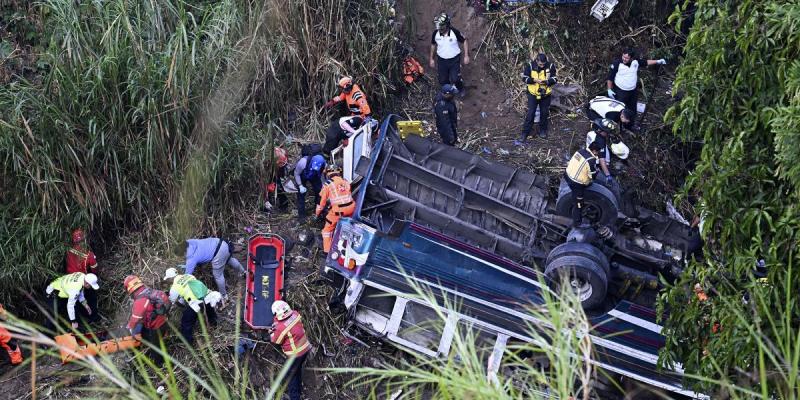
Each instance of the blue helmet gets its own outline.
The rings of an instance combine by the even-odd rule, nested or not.
[[[310,168],[315,174],[319,174],[324,168],[326,166],[326,162],[324,157],[323,156],[318,154],[313,156],[310,161],[311,163]]]

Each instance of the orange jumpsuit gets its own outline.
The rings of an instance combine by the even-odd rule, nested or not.
[[[319,216],[328,200],[330,200],[331,206],[326,218],[326,223],[322,231],[323,245],[323,249],[325,253],[329,253],[332,242],[332,235],[339,220],[342,216],[351,217],[356,208],[351,194],[350,183],[338,176],[334,176],[331,181],[322,188],[321,193],[320,203],[316,208],[316,215]]]
[[[371,110],[364,93],[363,93],[358,85],[354,84],[349,94],[343,92],[333,98],[332,101],[336,103],[343,101],[346,101],[351,116],[359,115],[363,118],[365,118],[371,114]]]

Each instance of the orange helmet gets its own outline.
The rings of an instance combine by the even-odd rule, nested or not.
[[[275,147],[274,150],[274,155],[275,161],[278,166],[282,168],[288,164],[288,158],[286,152],[286,150],[280,147]]]
[[[78,228],[74,230],[73,231],[71,235],[73,245],[83,241],[84,241],[85,237],[84,231],[80,228]]]
[[[338,82],[338,86],[341,88],[345,88],[351,85],[352,85],[352,78],[348,76],[343,76]]]
[[[133,293],[138,289],[144,286],[139,277],[134,275],[128,275],[124,280],[124,286],[129,295]]]

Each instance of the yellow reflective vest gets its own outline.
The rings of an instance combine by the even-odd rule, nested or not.
[[[58,278],[51,283],[52,288],[58,291],[58,297],[63,298],[69,298],[69,293],[79,292],[83,289],[85,274],[80,272],[76,272],[71,274],[65,275]]]
[[[533,62],[529,63],[530,71],[530,78],[545,81],[545,82],[552,78],[555,79],[553,72],[552,64],[548,63],[541,69]],[[552,93],[552,89],[550,85],[536,83],[526,85],[528,92],[533,95],[538,99],[548,96]],[[539,91],[542,89],[543,93]]]
[[[596,158],[589,150],[583,149],[579,149],[571,158],[566,168],[566,173],[568,178],[577,183],[583,185],[588,185],[592,183],[593,177],[596,172]]]
[[[193,301],[201,300],[196,297],[189,284],[196,279],[193,275],[187,274],[177,275],[174,279],[171,289],[178,293],[183,299],[189,303]]]

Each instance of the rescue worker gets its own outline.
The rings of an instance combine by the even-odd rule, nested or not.
[[[302,321],[301,316],[297,311],[293,311],[285,301],[279,300],[273,303],[271,308],[274,316],[272,327],[270,331],[271,341],[272,342],[281,346],[283,352],[291,363],[287,375],[288,381],[287,390],[290,400],[300,400],[302,391],[302,378],[303,366],[308,353],[312,347],[306,335]]]
[[[327,109],[342,101],[346,103],[351,116],[357,115],[365,118],[371,115],[371,109],[365,95],[359,86],[359,85],[353,83],[352,78],[348,76],[344,76],[338,82],[338,86],[340,90],[340,93],[327,102],[324,106]]]
[[[72,245],[66,252],[65,261],[65,274],[71,274],[76,272],[97,274],[97,263],[95,255],[89,248],[86,242],[86,236],[83,229],[78,228],[72,231],[71,237]],[[88,319],[91,323],[99,320],[99,316],[97,304],[97,294],[93,288],[84,289],[84,295],[88,304],[94,312]]]
[[[464,95],[464,85],[461,73],[461,69],[462,53],[461,44],[463,44],[463,61],[466,66],[470,63],[468,40],[462,35],[460,31],[451,26],[451,19],[445,12],[436,17],[434,21],[436,28],[432,34],[431,39],[431,45],[429,59],[429,66],[432,68],[437,67],[437,76],[439,85],[451,84],[457,87],[462,96]],[[436,56],[436,61],[434,61],[434,53]]]
[[[303,223],[306,217],[305,198],[307,191],[306,183],[310,183],[314,200],[314,204],[319,204],[320,192],[322,189],[322,176],[327,163],[323,155],[318,154],[301,157],[295,165],[294,174],[295,182],[298,188],[297,196],[298,208],[298,222]]]
[[[605,118],[619,124],[627,129],[632,129],[632,123],[635,115],[634,111],[626,108],[623,102],[604,96],[598,96],[589,101],[587,108],[587,117],[592,121]]]
[[[445,84],[436,98],[434,108],[434,112],[436,119],[436,128],[444,144],[454,146],[458,141],[457,127],[458,111],[454,100],[454,95],[458,93],[458,89],[453,84]]]
[[[221,299],[221,295],[217,292],[209,291],[205,284],[198,280],[193,275],[187,274],[178,274],[176,268],[168,268],[165,273],[164,280],[173,282],[170,288],[168,301],[173,304],[177,302],[185,306],[181,317],[180,328],[180,332],[185,341],[191,346],[194,342],[193,332],[198,319],[198,314],[206,315],[209,325],[216,326],[217,322],[217,318],[215,307]]]
[[[228,265],[235,269],[241,276],[245,276],[246,270],[236,258],[231,255],[231,249],[229,243],[220,238],[214,237],[209,237],[202,239],[188,239],[185,243],[185,258],[186,274],[192,275],[197,265],[205,264],[210,262],[212,267],[212,273],[217,287],[223,298],[223,305],[228,299],[224,270],[225,266]]]
[[[626,108],[633,112],[630,124],[634,122],[637,110],[637,96],[638,72],[641,66],[662,65],[666,65],[666,59],[660,59],[656,60],[650,59],[638,59],[633,49],[625,49],[622,53],[620,58],[613,61],[610,66],[609,73],[607,77],[607,91],[608,97],[623,102]],[[633,130],[639,130],[631,125]]]
[[[597,142],[593,142],[586,148],[582,148],[575,152],[567,165],[565,173],[565,180],[572,191],[574,204],[572,211],[573,226],[576,227],[583,225],[583,203],[586,189],[593,184],[594,175],[597,171],[596,166],[598,154],[600,147]]]
[[[333,233],[338,222],[341,217],[351,217],[356,208],[351,193],[350,183],[342,178],[340,169],[336,168],[328,171],[326,175],[330,181],[323,187],[321,194],[321,198],[316,208],[316,215],[319,216],[328,201],[330,201],[330,209],[325,218],[326,223],[322,231],[323,245],[323,249],[326,254],[330,251]]]
[[[7,320],[8,316],[6,311],[2,304],[0,304],[0,345],[5,351],[8,356],[10,364],[15,366],[21,364],[23,361],[23,356],[17,340],[12,337],[10,331],[1,323]]]
[[[289,201],[285,192],[285,189],[282,184],[282,180],[288,175],[288,158],[286,150],[280,147],[275,147],[273,151],[273,161],[272,178],[267,186],[267,199],[265,204],[265,208],[267,211],[271,211],[272,205],[269,200],[270,193],[275,193],[275,201],[279,212],[285,212],[288,208]]]
[[[598,162],[602,175],[600,178],[604,179],[607,186],[612,187],[613,179],[608,167],[609,167],[611,159],[611,153],[608,144],[610,141],[609,135],[617,128],[615,123],[607,119],[597,119],[592,122],[593,130],[587,133],[587,147],[592,143],[597,143],[599,148],[598,153]]]
[[[526,64],[521,75],[527,89],[527,111],[520,139],[514,143],[518,145],[526,143],[533,126],[535,119],[537,108],[539,109],[539,131],[538,136],[546,139],[548,131],[549,115],[549,110],[551,102],[552,88],[557,82],[555,65],[549,62],[544,53],[540,53],[536,56],[535,61],[531,61]]]
[[[84,294],[84,289],[91,288],[95,290],[99,289],[98,279],[96,275],[91,273],[85,274],[81,272],[77,272],[70,274],[61,276],[50,283],[46,288],[46,294],[50,297],[52,306],[53,318],[64,317],[64,312],[73,329],[78,329],[78,324],[75,306],[79,301],[82,305],[88,317],[95,311],[90,306],[87,301]],[[48,327],[55,331],[55,325],[50,321],[48,321]]]
[[[338,124],[332,124],[326,133],[325,143],[323,147],[323,153],[329,154],[339,146],[341,142],[354,134],[362,125],[365,121],[365,119],[358,115],[354,116],[347,116],[339,118]]]
[[[127,328],[132,336],[141,334],[141,340],[155,347],[160,348],[164,333],[162,329],[167,321],[171,303],[167,294],[162,291],[146,287],[138,276],[130,275],[124,279],[124,287],[133,300],[131,315],[128,321]],[[148,356],[157,367],[161,367],[164,358],[159,350],[149,349]]]

